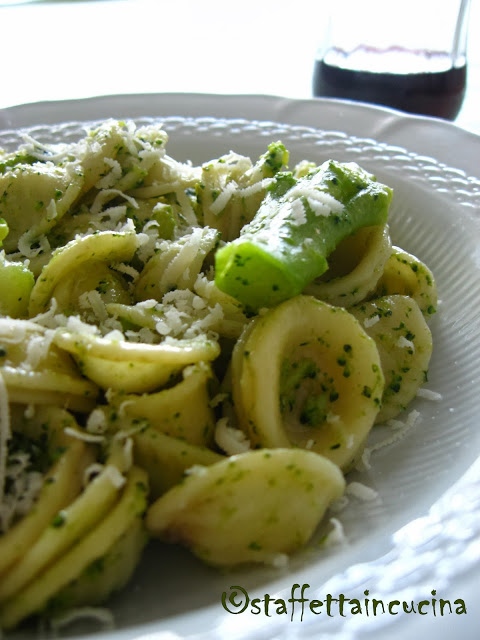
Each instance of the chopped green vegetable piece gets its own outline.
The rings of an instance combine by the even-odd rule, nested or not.
[[[219,288],[252,309],[272,306],[301,293],[306,285],[328,269],[327,257],[343,239],[362,227],[386,223],[393,190],[379,182],[356,164],[329,161],[299,180],[287,172],[277,174],[252,222],[243,227],[239,237],[220,248],[216,254],[216,283]]]
[[[284,165],[288,164],[289,154],[284,145],[280,142],[273,142],[268,147],[267,152],[260,156],[259,160],[255,166],[256,169],[261,169],[263,177],[272,177],[280,171]]]
[[[28,317],[28,306],[31,292],[34,285],[34,276],[32,272],[20,262],[12,262],[5,260],[0,260],[0,314],[16,318]]]
[[[2,246],[2,242],[8,234],[8,230],[9,231],[7,222],[2,218],[0,218],[0,247]]]

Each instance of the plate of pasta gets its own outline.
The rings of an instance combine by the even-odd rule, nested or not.
[[[0,626],[6,637],[49,636],[124,638],[237,638],[358,637],[405,630],[420,613],[433,625],[463,624],[472,605],[462,590],[462,576],[477,566],[480,526],[477,404],[480,274],[478,261],[480,182],[473,169],[446,164],[427,141],[423,154],[377,138],[341,130],[334,116],[335,101],[311,101],[311,110],[323,127],[264,117],[238,117],[219,99],[209,113],[201,100],[190,115],[171,97],[160,111],[142,101],[141,111],[119,97],[60,105],[47,122],[40,104],[36,122],[5,109],[0,138]],[[389,111],[358,106],[379,122],[406,128],[419,121]],[[456,129],[432,122],[453,137]],[[356,106],[337,104],[355,114]]]

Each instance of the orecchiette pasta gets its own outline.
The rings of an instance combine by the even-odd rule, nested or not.
[[[212,446],[215,423],[215,414],[209,403],[210,397],[209,387],[214,379],[211,367],[205,362],[183,368],[182,379],[174,386],[154,392],[139,395],[129,394],[118,394],[111,398],[110,404],[116,415],[120,414],[137,422],[150,425],[157,431],[192,444],[202,446]]]
[[[393,191],[354,163],[302,161],[289,171],[287,149],[275,140],[257,160],[231,152],[197,166],[168,156],[168,135],[159,127],[110,120],[92,130],[76,142],[45,145],[28,138],[19,150],[2,154],[0,172],[0,328],[0,628],[13,629],[34,615],[48,618],[66,609],[103,602],[126,583],[140,560],[148,536],[185,545],[208,564],[223,566],[251,563],[285,564],[287,556],[309,541],[333,502],[343,495],[346,476],[357,461],[375,424],[396,416],[413,400],[427,373],[433,340],[426,322],[438,304],[433,272],[418,259],[392,244],[387,218]]]
[[[109,553],[112,549],[131,528],[137,525],[145,510],[147,489],[147,479],[144,470],[132,467],[127,476],[124,488],[118,500],[113,507],[93,529],[88,532],[53,564],[48,566],[42,574],[32,579],[22,590],[0,605],[0,623],[5,628],[10,628],[23,618],[36,611],[41,610],[46,606],[54,610],[56,604],[55,599],[62,605],[62,589],[69,587],[73,581],[81,577],[91,564]],[[55,519],[50,526],[63,526]],[[144,545],[147,540],[144,532],[141,537]],[[129,562],[129,566],[135,566],[136,562]],[[138,544],[134,551],[139,552]]]
[[[330,266],[324,277],[316,280],[306,287],[305,292],[332,304],[348,308],[367,297],[383,274],[385,265],[391,254],[391,244],[388,226],[377,225],[376,227],[366,227],[344,240],[331,255],[329,262]]]
[[[405,295],[414,299],[427,319],[435,313],[437,305],[437,289],[435,280],[430,269],[416,257],[398,247],[394,246],[374,291],[375,298],[387,295],[396,294]]]
[[[308,296],[299,296],[280,305],[253,321],[236,344],[232,359],[232,384],[234,406],[240,425],[255,446],[270,447],[300,446],[321,453],[344,469],[348,468],[358,456],[379,410],[384,385],[379,355],[375,345],[352,315],[342,308],[334,307]]]
[[[36,499],[34,506],[26,516],[16,522],[0,538],[0,575],[3,585],[9,574],[5,572],[19,561],[38,539],[55,515],[60,512],[78,496],[82,489],[84,471],[95,459],[94,453],[87,443],[68,434],[64,429],[74,426],[75,422],[72,416],[59,407],[37,407],[34,418],[27,420],[21,416],[18,417],[14,432],[28,437],[32,447],[43,448],[41,459],[36,466],[44,475],[41,491]]]
[[[72,241],[55,253],[49,262],[43,269],[34,286],[30,296],[29,312],[31,317],[43,312],[52,298],[55,298],[55,290],[62,280],[70,271],[84,266],[90,262],[113,262],[132,259],[137,247],[137,241],[135,233],[116,233],[108,231],[104,231],[94,234],[86,235]]]
[[[98,395],[98,388],[96,384],[84,378],[75,366],[68,353],[54,345],[42,325],[26,320],[18,320],[12,321],[6,318],[0,318],[0,372],[7,388],[10,401],[17,403],[67,406],[73,410],[88,411],[95,407]]]
[[[345,481],[338,467],[322,456],[303,450],[275,448],[249,452],[233,456],[209,466],[196,469],[179,485],[173,488],[152,504],[147,515],[147,526],[150,531],[166,540],[182,542],[192,549],[196,555],[213,565],[233,565],[244,562],[273,562],[281,554],[289,554],[308,541],[330,503],[342,495]],[[252,500],[252,495],[259,495],[258,499]]]
[[[414,399],[419,388],[425,382],[432,350],[432,336],[421,311],[414,299],[407,296],[393,295],[362,303],[351,310],[364,326],[366,331],[376,342],[385,378],[385,387],[382,395],[381,408],[375,421],[382,422],[397,415]]]

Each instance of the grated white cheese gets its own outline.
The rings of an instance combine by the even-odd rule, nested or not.
[[[62,324],[65,324],[66,317],[61,314],[57,314],[58,303],[55,298],[51,298],[50,305],[46,312],[38,314],[33,318],[32,317],[32,322],[42,327],[51,328],[56,328]]]
[[[394,429],[394,433],[380,442],[376,443],[370,447],[370,452],[378,450],[386,446],[388,446],[404,438],[408,431],[415,426],[417,422],[421,419],[420,413],[416,410],[412,410],[408,415],[405,422],[393,419],[388,420],[386,424]]]
[[[36,370],[43,359],[44,360],[48,355],[53,337],[53,332],[42,332],[42,334],[37,336],[32,336],[27,343],[27,352],[26,357],[22,365],[25,369]]]
[[[95,325],[89,324],[84,322],[77,316],[68,316],[66,323],[66,328],[73,333],[77,333],[89,335],[99,335],[101,330]]]
[[[117,329],[115,329],[105,334],[104,338],[113,342],[123,342],[125,341],[125,337],[123,333]]]
[[[296,199],[304,198],[313,212],[317,216],[328,216],[334,213],[339,213],[344,210],[344,205],[329,194],[319,190],[312,186],[308,187],[304,185],[297,185],[290,189],[287,197],[290,202]]]
[[[34,417],[35,415],[35,405],[31,404],[28,404],[25,409],[24,413],[24,417],[27,419],[30,419]]]
[[[443,398],[442,394],[426,388],[419,388],[417,392],[417,397],[429,400],[435,401],[439,401],[443,399]]]
[[[333,546],[343,545],[348,542],[342,523],[336,518],[333,517],[329,519],[329,522],[332,526],[332,530],[328,534],[323,543],[325,547],[329,548]]]
[[[100,321],[105,320],[108,316],[103,301],[99,292],[95,290],[90,290],[92,291],[85,292],[78,297],[78,302],[79,306],[82,311],[92,310],[95,317]],[[87,318],[90,319],[94,318]]]
[[[197,295],[188,289],[178,289],[165,294],[161,303],[156,304],[155,313],[151,318],[155,323],[155,329],[159,335],[165,337],[190,339],[203,335],[208,335],[215,340],[217,336],[217,329],[224,319],[224,310],[218,302],[212,307],[202,303]]]
[[[97,215],[101,213],[106,203],[116,197],[120,197],[127,201],[134,209],[138,209],[140,207],[134,197],[128,195],[117,189],[109,188],[111,189],[104,189],[98,193],[93,202],[90,208],[91,215]]]
[[[27,230],[18,240],[18,250],[21,255],[31,259],[37,257],[42,252],[47,253],[50,249],[50,245],[46,236],[42,235],[39,237],[34,237],[31,230]],[[37,248],[33,249],[32,244],[38,244]]]
[[[87,467],[84,472],[83,477],[83,487],[85,487],[90,483],[92,479],[100,474],[104,470],[104,465],[100,463],[93,463]]]
[[[83,607],[73,609],[65,613],[57,615],[49,620],[49,624],[53,632],[59,631],[72,624],[85,619],[90,619],[97,622],[106,630],[113,630],[115,627],[115,622],[113,614],[109,609],[97,607]]]
[[[103,221],[107,220],[111,223],[115,224],[121,222],[126,217],[127,213],[127,209],[126,205],[118,205],[116,206],[108,207],[102,211],[101,217]],[[103,228],[102,225],[97,223],[96,228],[101,229]],[[110,228],[108,225],[106,228]]]
[[[243,431],[229,426],[229,419],[225,417],[218,420],[216,424],[215,433],[215,443],[228,455],[234,455],[246,452],[252,448],[250,442]]]
[[[373,326],[380,320],[380,316],[379,315],[375,315],[369,318],[365,318],[363,322],[364,327],[367,329]]]
[[[184,474],[188,476],[191,475],[205,475],[207,472],[207,468],[203,465],[197,464],[185,470]]]
[[[225,208],[230,200],[237,190],[238,186],[236,182],[232,180],[227,184],[218,196],[210,206],[210,211],[215,215],[219,215]]]
[[[370,487],[369,487],[357,481],[353,481],[346,485],[346,494],[354,497],[360,500],[365,501],[372,501],[378,498],[378,492]]]
[[[326,421],[328,424],[332,424],[336,423],[340,421],[340,416],[331,412],[328,412],[326,416]]]
[[[343,496],[342,496],[338,499],[332,502],[329,507],[329,510],[334,513],[339,513],[343,511],[348,505],[350,502],[349,498],[344,494]]]
[[[153,256],[155,252],[158,248],[158,234],[152,226],[148,228],[144,227],[144,231],[141,233],[137,233],[137,239],[139,246],[137,253],[138,257],[141,262],[145,263]]]
[[[290,210],[293,218],[293,224],[296,226],[300,226],[307,223],[307,218],[305,208],[301,200],[298,199],[291,202],[290,206]]]
[[[302,245],[303,243],[304,248],[308,248],[312,246],[314,241],[313,242],[313,238],[309,237],[308,237],[304,239]]]
[[[125,331],[125,335],[129,342],[142,342],[148,344],[154,344],[158,342],[157,337],[154,331],[147,327],[141,327],[138,331],[130,330]]]
[[[264,179],[256,183],[244,188],[239,188],[237,192],[237,196],[242,198],[244,197],[248,197],[268,188],[275,180],[272,178],[264,178]]]
[[[35,139],[28,134],[24,134],[22,137],[25,143],[19,147],[30,155],[43,162],[48,158],[48,164],[60,162],[68,159],[71,150],[68,144],[45,144]]]
[[[197,225],[197,219],[191,203],[190,199],[186,193],[182,190],[175,191],[175,195],[182,209],[182,213],[186,220],[189,225]]]
[[[396,344],[399,348],[407,348],[413,351],[411,352],[415,352],[415,347],[414,343],[403,336],[400,336],[397,341]]]
[[[86,431],[80,431],[79,429],[67,427],[63,430],[66,434],[88,443],[101,443],[106,439],[103,435],[91,433],[87,433]]]
[[[370,461],[372,451],[371,448],[365,447],[360,458],[355,467],[356,470],[361,471],[366,471],[372,468]]]
[[[14,481],[15,485],[15,494],[12,501],[13,505],[11,512],[12,517],[22,517],[26,515],[30,512],[40,493],[43,486],[44,477],[40,472],[32,471],[28,471],[28,466],[30,462],[29,456],[25,456],[27,460],[24,466],[20,469],[20,473],[17,476],[11,466],[8,467],[8,477]]]
[[[126,481],[125,477],[119,470],[116,466],[110,464],[105,467],[104,472],[115,488],[119,489],[123,487]]]
[[[7,531],[15,517],[25,515],[30,511],[40,492],[43,485],[43,477],[41,473],[28,470],[30,463],[30,457],[25,453],[18,452],[9,461],[8,454],[8,445],[11,435],[10,414],[8,392],[3,376],[0,371],[0,533]],[[6,493],[7,479],[11,486],[8,495]]]
[[[133,453],[133,441],[131,437],[125,432],[119,432],[116,437],[125,437],[125,441],[123,447],[124,464],[126,469],[130,469],[133,465],[134,460]],[[133,429],[130,431],[132,432],[140,431],[138,430],[142,427],[137,427]]]
[[[2,337],[2,341],[12,344],[19,344],[25,341],[28,329],[34,329],[36,328],[34,324],[27,321],[19,321],[14,323],[13,324],[9,318],[0,318],[0,330]]]
[[[58,215],[57,210],[56,203],[54,199],[51,199],[49,203],[46,208],[46,220],[49,222],[55,219]]]
[[[287,567],[289,562],[289,555],[282,553],[275,553],[272,557],[265,560],[265,563],[277,569],[283,569]]]
[[[112,158],[108,157],[104,157],[103,162],[107,165],[111,167],[111,171],[104,176],[96,183],[95,188],[99,189],[99,190],[108,188],[113,187],[116,182],[122,177],[122,169],[120,163],[116,160]]]
[[[137,280],[139,276],[139,271],[130,265],[123,263],[116,262],[118,263],[113,263],[109,264],[110,268],[120,273],[127,275],[131,277],[133,282]]]
[[[97,435],[104,435],[108,428],[106,416],[103,410],[99,408],[95,408],[89,415],[86,422],[86,428],[87,432]]]
[[[8,462],[6,469],[6,478],[10,485],[9,493],[4,496],[3,502],[0,506],[0,531],[7,531],[16,518],[24,516],[30,512],[43,486],[43,475],[39,472],[33,471],[29,471],[30,459],[29,454],[17,452]]]

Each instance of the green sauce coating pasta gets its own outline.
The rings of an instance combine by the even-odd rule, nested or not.
[[[138,127],[132,122],[107,120],[76,141],[48,145],[29,139],[17,150],[0,154],[0,569],[0,629],[13,629],[36,617],[47,619],[77,607],[100,604],[128,583],[149,538],[183,544],[206,563],[221,567],[260,563],[284,567],[288,556],[309,543],[346,486],[346,477],[361,456],[373,426],[397,415],[409,405],[426,376],[433,340],[426,323],[437,304],[434,274],[418,258],[393,245],[387,218],[393,191],[355,163],[306,159],[289,169],[289,153],[281,141],[271,141],[256,160],[232,151],[195,165],[167,155],[168,136],[158,123]]]

